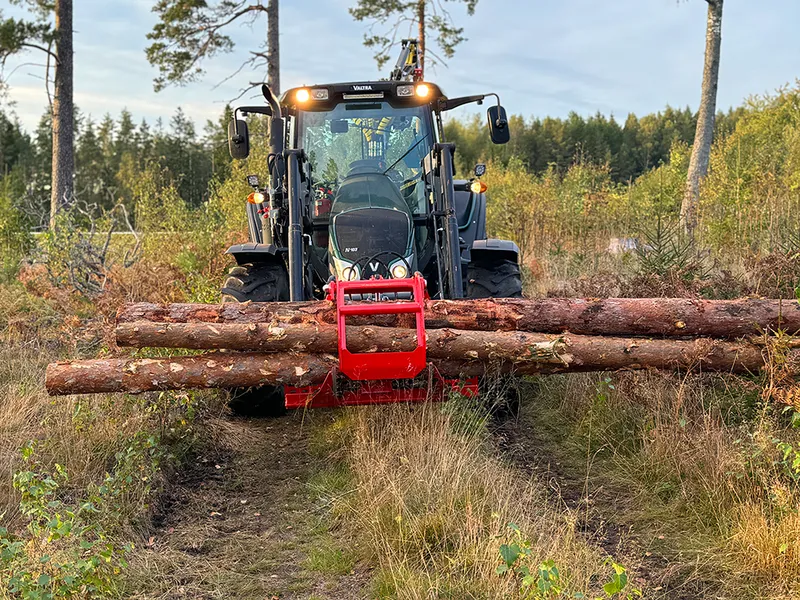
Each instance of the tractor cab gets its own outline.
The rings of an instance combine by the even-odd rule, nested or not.
[[[310,170],[314,199],[311,217],[317,230],[312,242],[327,253],[330,276],[342,280],[366,279],[376,276],[398,278],[410,277],[420,266],[417,257],[427,241],[425,222],[430,209],[423,174],[425,156],[430,154],[437,139],[428,99],[434,86],[423,83],[370,82],[342,85],[329,85],[292,89],[284,94],[282,101],[293,121],[291,145],[304,152]]]

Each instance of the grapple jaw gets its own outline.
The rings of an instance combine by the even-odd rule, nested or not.
[[[412,278],[400,279],[378,279],[347,281],[335,281],[330,284],[328,297],[336,303],[338,334],[339,372],[349,378],[357,381],[376,380],[411,379],[420,374],[426,368],[426,341],[424,317],[424,304],[426,293],[426,282],[418,272]],[[411,314],[415,316],[416,347],[413,351],[393,352],[352,353],[347,347],[346,326],[348,317],[390,315]]]

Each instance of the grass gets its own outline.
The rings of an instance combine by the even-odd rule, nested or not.
[[[0,286],[0,544],[21,544],[14,555],[4,552],[0,563],[1,597],[7,597],[9,581],[22,577],[18,593],[32,597],[61,588],[75,588],[88,597],[110,597],[117,594],[121,570],[129,543],[138,543],[149,525],[152,508],[168,475],[199,438],[191,415],[202,414],[211,396],[196,394],[147,394],[133,398],[117,394],[49,398],[44,388],[44,374],[47,363],[67,358],[94,356],[107,350],[108,335],[102,318],[91,304],[56,288],[33,294],[17,282]],[[108,551],[120,558],[107,560],[100,555]],[[98,566],[86,567],[92,556],[99,559]],[[30,457],[24,461],[21,448],[27,447]]]
[[[800,595],[799,436],[787,415],[762,402],[763,380],[708,375],[685,377],[650,374],[576,375],[539,378],[526,388],[519,430],[532,434],[517,447],[501,449],[483,408],[462,400],[441,405],[380,407],[316,413],[284,426],[310,447],[297,452],[282,488],[251,489],[271,484],[287,466],[265,468],[265,457],[287,457],[284,431],[241,437],[247,427],[222,417],[217,396],[188,394],[49,398],[43,390],[43,367],[54,359],[95,356],[112,350],[104,320],[122,300],[204,300],[216,293],[211,277],[181,281],[176,268],[142,263],[109,283],[109,293],[94,304],[34,281],[0,286],[0,522],[22,536],[30,520],[19,511],[20,491],[12,486],[13,475],[24,468],[19,448],[36,439],[36,458],[48,473],[61,464],[69,475],[57,498],[73,507],[122,467],[119,457],[143,437],[155,439],[159,462],[120,497],[119,505],[97,517],[114,540],[146,542],[152,530],[151,516],[166,479],[185,457],[221,447],[245,461],[225,484],[243,533],[223,531],[210,515],[208,493],[180,508],[186,518],[168,546],[135,550],[124,590],[155,598],[176,584],[197,595],[223,589],[233,598],[281,591],[271,577],[277,572],[284,592],[334,597],[366,585],[368,596],[387,598],[513,598],[523,596],[520,577],[497,574],[503,544],[530,546],[530,555],[518,562],[535,573],[539,564],[553,560],[566,591],[599,594],[610,573],[609,554],[626,566],[635,585],[647,576],[649,592],[658,587],[687,590],[734,598],[788,598]],[[274,510],[274,521],[294,527],[273,538],[261,529],[250,531],[253,498],[260,498],[262,516]],[[548,285],[575,279],[567,257],[549,266]],[[614,543],[600,543],[598,522],[613,522],[622,533]],[[669,561],[669,570],[647,566],[644,549]],[[562,464],[538,476],[529,466],[540,459]],[[610,258],[595,268],[624,271],[619,258]],[[214,417],[207,428],[193,422],[190,413]],[[641,543],[643,552],[627,543],[626,536]],[[249,504],[239,506],[239,496],[248,493]],[[131,464],[146,469],[138,453]],[[197,579],[183,585],[188,570]],[[561,498],[548,488],[561,485]]]
[[[682,377],[641,373],[612,375],[576,375],[538,379],[533,385],[523,419],[541,430],[540,445],[566,463],[566,468],[584,477],[587,490],[606,489],[595,501],[604,517],[635,529],[651,550],[684,567],[667,585],[691,581],[726,598],[796,597],[800,588],[800,557],[797,552],[800,534],[798,474],[777,449],[779,443],[797,444],[798,436],[779,409],[761,404],[758,393],[760,382],[721,376]],[[616,495],[612,513],[608,495]]]
[[[323,438],[320,447],[337,439],[342,445],[340,462],[332,467],[334,474],[322,480],[332,483],[329,488],[318,488],[329,497],[340,528],[362,543],[362,559],[377,566],[371,593],[380,598],[510,598],[519,592],[520,582],[513,577],[501,577],[495,572],[500,562],[499,546],[509,539],[508,523],[514,522],[532,542],[531,566],[552,558],[562,570],[569,589],[588,592],[605,573],[605,555],[582,538],[570,513],[551,506],[538,483],[508,467],[491,448],[484,418],[474,412],[475,408],[432,404],[420,407],[392,406],[350,411],[317,434]],[[343,473],[349,474],[349,481],[343,481]],[[347,436],[337,435],[346,429]]]

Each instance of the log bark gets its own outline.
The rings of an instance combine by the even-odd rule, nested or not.
[[[299,352],[336,354],[338,350],[338,333],[335,325],[317,324],[251,323],[247,324],[177,323],[142,322],[122,323],[116,327],[116,339],[119,346],[181,348],[205,350],[224,349],[267,352]],[[489,361],[537,362],[563,365],[561,337],[519,332],[489,332],[442,329],[433,329],[426,332],[428,357],[434,359],[478,360]],[[354,352],[411,351],[417,346],[416,330],[365,326],[347,327],[347,348]]]
[[[630,369],[652,369],[732,372],[756,372],[766,364],[761,347],[745,342],[730,342],[710,339],[684,340],[663,340],[566,335],[553,339],[543,335],[519,333],[476,333],[442,330],[438,341],[430,346],[429,359],[445,377],[475,376],[490,371],[514,372],[523,375]],[[243,387],[270,384],[306,385],[320,382],[337,361],[332,356],[289,353],[211,353],[206,355],[165,359],[104,359],[55,363],[47,367],[46,386],[50,395],[111,392],[139,392],[171,389]],[[788,360],[795,365],[800,351],[793,350]],[[473,342],[476,337],[487,340],[482,346]],[[446,358],[431,358],[431,354],[440,354]],[[407,340],[407,331],[399,339]],[[544,351],[549,342],[550,352]]]
[[[781,329],[791,334],[800,333],[800,304],[794,300],[747,299],[735,300],[701,300],[665,298],[630,299],[626,298],[604,299],[547,298],[534,300],[524,299],[439,300],[428,301],[425,308],[427,329],[449,328],[465,330],[559,333],[566,332],[588,335],[738,338],[768,329]],[[118,324],[146,320],[163,323],[239,323],[336,324],[336,310],[330,301],[283,303],[168,304],[164,305],[144,303],[123,305],[117,316]],[[414,322],[406,316],[383,316],[366,319],[354,319],[347,324],[411,327]]]
[[[244,387],[269,384],[307,385],[321,382],[337,361],[332,357],[286,354],[210,353],[206,355],[157,359],[130,359],[120,358],[68,361],[48,364],[45,380],[47,392],[51,395],[118,392],[136,393],[161,390]]]
[[[433,329],[426,332],[428,358],[433,361],[507,363],[518,368],[524,367],[530,372],[538,372],[543,365],[545,371],[593,370],[698,368],[719,371],[757,371],[764,365],[763,346],[743,341],[733,342],[707,338],[688,340],[629,338],[567,334],[557,335],[521,332],[491,332],[445,329]],[[335,326],[294,324],[217,324],[197,323],[171,324],[140,322],[118,325],[117,340],[120,345],[202,349],[229,349],[258,352],[299,352],[336,354],[338,338]],[[416,332],[410,329],[354,326],[347,328],[347,346],[353,352],[410,351],[416,347]]]

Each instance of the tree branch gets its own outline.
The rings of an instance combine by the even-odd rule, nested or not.
[[[24,42],[20,44],[21,47],[25,47],[37,49],[49,55],[49,57],[55,60],[57,65],[59,64],[58,56],[53,52],[49,49],[39,45],[28,42]]]

